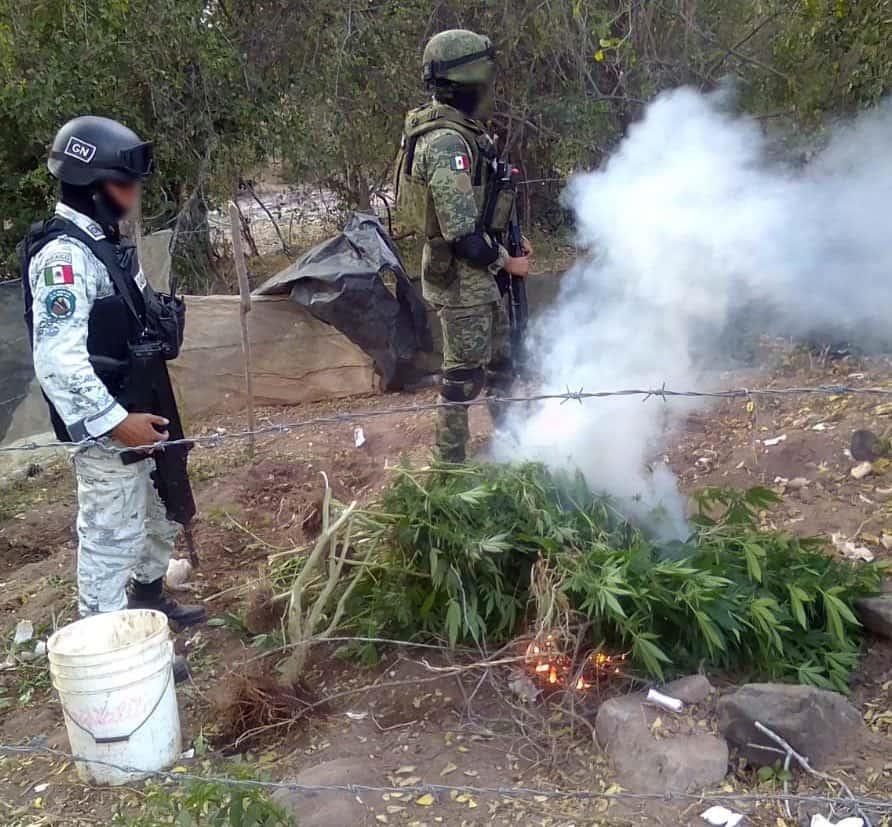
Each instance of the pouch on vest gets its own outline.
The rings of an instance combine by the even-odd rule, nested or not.
[[[498,236],[504,234],[507,230],[514,206],[516,198],[516,194],[513,190],[505,189],[500,189],[495,196],[495,199],[486,229],[491,233]]]
[[[152,291],[146,296],[148,337],[153,340],[158,341],[162,346],[162,353],[164,360],[172,360],[178,357],[184,339],[185,319],[185,304],[182,299],[173,295],[157,294]]]

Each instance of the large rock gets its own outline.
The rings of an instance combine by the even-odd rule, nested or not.
[[[375,823],[374,813],[355,797],[345,792],[318,792],[314,793],[279,790],[273,796],[274,800],[291,814],[300,827],[364,827]],[[383,782],[370,761],[353,758],[346,758],[323,763],[303,771],[286,782],[303,785],[335,785],[340,786],[350,784],[379,785]]]
[[[861,621],[864,627],[875,635],[892,639],[892,593],[876,597],[868,598],[857,601],[856,606]]]
[[[782,684],[749,684],[719,700],[719,729],[732,745],[736,746],[742,755],[755,765],[771,765],[779,758],[777,753],[751,746],[756,745],[778,747],[755,727],[756,720],[781,737],[819,769],[829,766],[836,757],[850,754],[858,740],[867,733],[859,712],[840,694],[812,687]]]
[[[600,707],[596,721],[596,731],[599,742],[609,755],[619,783],[626,789],[636,792],[663,794],[673,792],[688,792],[712,787],[721,782],[726,775],[728,764],[728,746],[722,738],[702,732],[673,734],[658,738],[650,730],[658,715],[672,715],[660,712],[645,704],[643,695],[632,695],[608,700]]]

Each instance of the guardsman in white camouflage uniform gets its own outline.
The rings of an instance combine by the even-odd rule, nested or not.
[[[129,129],[111,119],[86,116],[69,121],[57,134],[48,161],[49,170],[62,184],[54,217],[34,227],[22,246],[26,319],[31,331],[35,372],[48,402],[56,435],[63,441],[101,440],[99,444],[73,450],[78,499],[78,576],[79,609],[82,616],[126,608],[150,608],[165,612],[174,623],[184,627],[206,619],[202,607],[181,605],[163,593],[163,580],[178,532],[153,484],[156,460],[146,452],[134,452],[126,464],[118,449],[150,445],[168,439],[170,413],[141,411],[128,397],[129,349],[135,341],[151,338],[158,298],[148,286],[131,247],[120,236],[119,221],[136,206],[141,194],[141,181],[152,172],[152,147]]]

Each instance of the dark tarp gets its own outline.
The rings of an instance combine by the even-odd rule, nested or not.
[[[34,376],[32,356],[25,324],[21,280],[0,282],[0,439],[6,434],[16,409],[28,394],[30,384]]]
[[[333,326],[372,357],[384,389],[394,391],[419,380],[420,374],[415,365],[419,353],[433,351],[433,343],[424,304],[410,281],[397,251],[378,219],[372,215],[357,212],[352,214],[341,233],[311,249],[294,264],[270,279],[254,291],[257,296],[290,293],[291,299],[307,309],[317,318]]]

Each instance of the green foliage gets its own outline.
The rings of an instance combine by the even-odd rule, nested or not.
[[[785,87],[775,85],[775,95],[791,102],[804,118],[819,121],[827,113],[836,113],[878,103],[892,86],[892,4],[888,0],[866,3],[855,0],[805,0],[796,5],[796,10],[774,43],[774,59],[778,67],[788,75],[789,80]]]
[[[238,10],[228,14],[226,3],[207,4],[201,0],[117,0],[100,4],[53,0],[25,4],[0,0],[0,189],[0,270],[12,274],[12,248],[29,224],[47,213],[55,188],[45,168],[46,152],[56,130],[68,119],[85,113],[118,118],[155,143],[158,172],[151,181],[145,212],[166,223],[196,187],[211,193],[215,184],[228,196],[232,167],[244,168],[265,156],[266,116],[278,93],[276,66],[260,53],[255,53],[247,23],[254,3],[238,4]]]
[[[273,802],[263,788],[237,787],[215,782],[192,782],[183,786],[164,786],[152,783],[148,785],[138,813],[127,807],[120,807],[116,813],[112,823],[124,827],[157,827],[164,824],[172,824],[178,827],[296,827],[294,820],[280,807]],[[225,769],[228,777],[243,780],[256,780],[256,775],[248,765],[233,764]]]
[[[710,91],[729,76],[736,80],[743,107],[754,114],[818,126],[827,116],[878,103],[892,83],[892,0],[703,0],[697,3],[591,0],[497,3],[475,0],[333,3],[328,0],[111,0],[102,4],[68,0],[0,1],[0,276],[14,274],[12,248],[29,223],[46,212],[55,190],[44,168],[46,149],[56,129],[68,118],[89,112],[120,118],[156,142],[159,173],[150,184],[145,212],[151,229],[170,222],[186,203],[196,249],[178,254],[177,263],[208,261],[206,238],[201,233],[208,207],[232,195],[238,181],[273,161],[290,183],[313,183],[336,193],[339,207],[364,207],[385,193],[404,112],[425,99],[419,64],[424,41],[435,31],[458,25],[490,33],[497,44],[499,68],[493,128],[528,178],[550,180],[524,190],[523,209],[552,226],[563,219],[557,200],[562,177],[599,163],[655,94],[686,83]],[[205,199],[188,202],[196,189]],[[193,275],[192,289],[206,282]]]
[[[821,541],[758,530],[758,512],[776,500],[774,493],[758,487],[747,492],[710,489],[697,496],[699,509],[688,542],[661,544],[620,518],[609,502],[592,494],[580,477],[550,473],[538,464],[519,466],[438,467],[421,473],[403,469],[378,506],[364,514],[363,541],[378,544],[369,576],[352,598],[353,623],[369,636],[426,636],[450,642],[500,644],[523,630],[531,615],[530,578],[534,562],[543,559],[557,576],[558,599],[589,620],[593,644],[605,644],[615,651],[630,650],[634,664],[654,677],[696,668],[702,663],[731,672],[740,671],[767,678],[794,680],[844,691],[859,654],[859,626],[851,608],[856,598],[878,590],[879,569],[841,562],[824,553]]]

